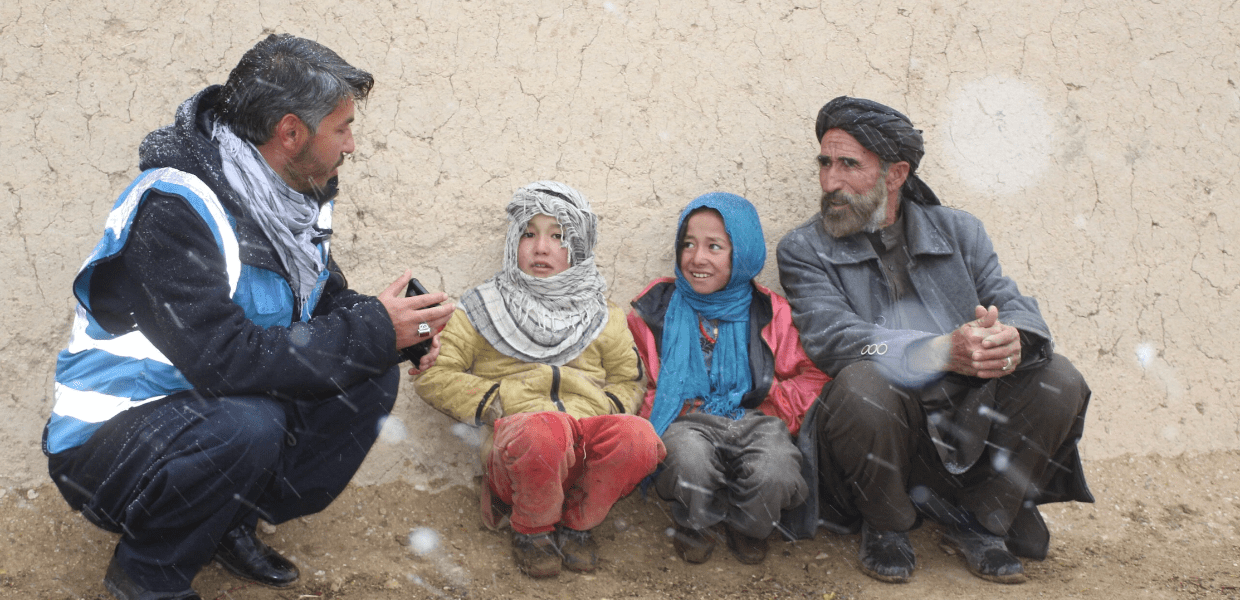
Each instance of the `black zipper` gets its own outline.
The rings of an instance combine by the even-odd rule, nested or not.
[[[560,412],[567,412],[560,398],[559,393],[561,377],[559,367],[551,364],[552,374],[552,383],[550,393],[551,399]]]

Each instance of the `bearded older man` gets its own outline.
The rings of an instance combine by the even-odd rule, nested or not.
[[[860,567],[867,575],[886,582],[908,582],[917,563],[907,534],[927,517],[943,525],[942,548],[961,554],[973,575],[1000,583],[1020,583],[1026,579],[1019,556],[1042,560],[1047,554],[1050,537],[1037,505],[1070,500],[1092,502],[1077,452],[1091,390],[1067,358],[1054,353],[1051,335],[1034,299],[1021,294],[1016,283],[1004,275],[981,221],[966,212],[945,207],[915,172],[925,151],[921,134],[904,114],[871,100],[839,97],[822,107],[815,127],[820,146],[821,214],[785,235],[777,252],[780,277],[806,352],[819,368],[833,377],[805,418],[800,441],[807,460],[806,475],[819,495],[793,529],[810,536],[819,524],[840,533],[861,531]]]

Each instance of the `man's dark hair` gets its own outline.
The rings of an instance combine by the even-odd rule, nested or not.
[[[296,115],[314,134],[322,119],[332,112],[346,96],[362,102],[368,95],[374,83],[372,74],[350,65],[332,50],[316,42],[287,34],[272,35],[261,41],[243,55],[222,89],[219,110],[222,121],[229,125],[237,136],[258,145],[268,142],[279,121],[287,114]]]

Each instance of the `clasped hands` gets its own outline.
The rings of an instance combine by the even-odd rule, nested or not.
[[[998,310],[994,305],[987,308],[978,305],[975,309],[975,320],[964,324],[954,331],[935,340],[935,346],[946,353],[946,363],[943,370],[981,378],[998,378],[1014,372],[1021,359],[1020,335],[1016,328],[1002,323],[998,320]]]

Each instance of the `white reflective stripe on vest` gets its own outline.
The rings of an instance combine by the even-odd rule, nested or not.
[[[332,219],[334,208],[334,201],[330,201],[323,204],[320,208],[319,216],[316,225],[320,230],[331,230]],[[324,264],[326,270],[327,259],[330,253],[330,238],[321,242],[320,257]]]
[[[205,206],[213,219],[221,237],[221,244],[226,266],[230,288],[230,295],[235,294],[241,273],[241,265],[238,242],[230,220],[214,192],[203,181],[188,173],[170,168],[164,168],[151,172],[159,175],[158,181],[184,186],[204,201]]]
[[[147,338],[138,332],[133,332],[109,339],[97,339],[90,337],[86,330],[89,323],[89,318],[84,308],[79,303],[75,309],[75,318],[67,349],[71,353],[77,353],[90,349],[99,349],[116,356],[138,359],[148,359],[167,364],[172,364]]]
[[[101,423],[128,409],[163,398],[163,395],[151,397],[136,401],[128,398],[114,396],[97,392],[77,390],[56,382],[54,389],[55,402],[52,413],[68,416],[89,423]]]

